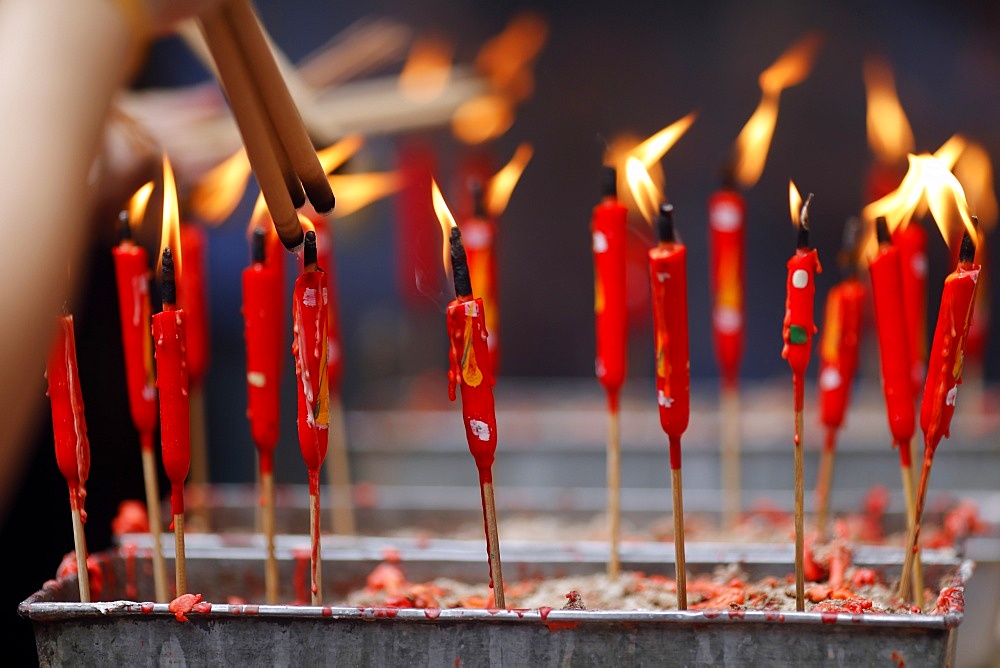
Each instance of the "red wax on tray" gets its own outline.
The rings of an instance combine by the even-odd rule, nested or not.
[[[744,347],[744,318],[745,232],[746,204],[740,193],[733,188],[723,188],[713,193],[708,202],[710,265],[709,277],[713,303],[712,324],[716,355],[722,381],[725,386],[734,387],[737,383]]]
[[[688,324],[686,261],[686,246],[672,239],[672,229],[670,239],[662,241],[648,252],[649,258],[655,339],[657,400],[661,425],[670,442],[670,467],[675,470],[681,469],[680,440],[688,426],[690,411],[690,369]],[[672,206],[668,212],[661,209],[661,216],[672,215]]]
[[[603,199],[593,208],[591,227],[595,277],[594,296],[596,350],[595,371],[599,381],[607,391],[609,410],[617,413],[620,389],[624,382],[627,364],[627,337],[628,323],[626,283],[627,233],[627,208],[617,199],[616,182],[616,170],[605,166],[603,174]]]
[[[51,346],[47,360],[46,374],[51,411],[57,465],[68,484],[71,509],[80,512],[84,519],[85,484],[89,475],[90,461],[90,448],[87,431],[82,393],[78,373],[73,316],[68,314],[58,318],[56,336]]]

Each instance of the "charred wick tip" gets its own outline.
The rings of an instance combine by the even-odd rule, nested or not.
[[[811,192],[802,204],[800,211],[797,242],[797,248],[802,249],[809,249],[809,208],[814,196]]]
[[[975,257],[975,242],[967,230],[964,230],[959,253],[959,262],[966,263],[970,263],[974,261]],[[978,228],[978,220],[974,216],[973,220]]]
[[[658,240],[663,243],[676,241],[676,238],[673,217],[674,208],[672,204],[666,203],[660,205],[657,221],[657,230]]]
[[[452,227],[449,240],[450,244],[450,253],[452,264],[453,279],[455,291],[457,297],[472,297],[472,292],[471,277],[470,277],[466,253],[462,239],[461,233],[458,227]]]
[[[601,171],[601,180],[600,184],[602,197],[617,197],[617,171],[614,167],[605,165]]]
[[[305,266],[316,265],[318,256],[317,247],[317,240],[315,231],[311,230],[305,233],[303,249],[303,261]]]
[[[118,221],[118,233],[119,241],[126,241],[132,239],[132,234],[129,214],[127,210],[123,210],[119,212]]]
[[[734,161],[727,161],[720,170],[720,183],[722,188],[726,190],[736,190],[736,173]]]
[[[161,272],[161,295],[163,304],[176,304],[176,291],[175,270],[174,261],[171,248],[167,247],[162,251]]]
[[[256,227],[253,232],[251,243],[251,261],[254,263],[263,263],[266,258],[266,250],[265,246],[266,238],[266,233],[264,229],[260,227]]]
[[[876,218],[876,237],[879,244],[892,244],[891,237],[888,229],[887,220],[883,215]]]

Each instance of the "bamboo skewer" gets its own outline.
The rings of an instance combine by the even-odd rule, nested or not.
[[[910,600],[911,596],[912,575],[918,560],[921,523],[933,454],[933,448],[926,448],[922,461],[922,468],[914,508],[914,519],[910,522],[898,596],[904,600]],[[923,600],[917,599],[917,604],[922,608]]]
[[[310,535],[312,548],[311,553],[311,605],[322,605],[322,583],[320,527],[320,495],[316,493],[310,493]]]
[[[492,482],[481,481],[481,490],[486,528],[487,546],[491,580],[491,585],[494,595],[494,606],[498,609],[506,608],[505,601],[499,542],[493,486]]]
[[[142,434],[143,443],[141,448],[149,528],[153,543],[153,567],[154,589],[157,601],[164,602],[169,600],[166,576],[166,569],[162,547],[162,526],[160,512],[158,481],[151,434]]]
[[[261,510],[261,528],[265,537],[267,553],[265,567],[265,594],[267,603],[274,604],[278,603],[279,589],[279,581],[278,566],[275,554],[275,518],[273,473],[268,472],[260,474]]]
[[[686,575],[685,539],[683,508],[683,494],[681,469],[671,469],[675,554],[675,575],[677,592],[678,610],[687,610]]]
[[[835,429],[829,428],[826,432],[826,441],[821,452],[817,474],[816,495],[815,499],[816,505],[816,521],[817,529],[821,537],[826,537],[828,526],[830,492],[831,494],[835,454],[835,446],[837,433]]]
[[[72,508],[72,515],[73,535],[79,587],[80,602],[85,603],[90,602],[91,599],[89,579],[89,572],[87,566],[87,551],[86,540],[81,512],[79,508]]]
[[[191,465],[188,488],[192,499],[191,510],[193,525],[199,530],[208,531],[210,527],[206,496],[209,481],[205,411],[205,398],[203,386],[199,385],[189,387],[190,405],[191,437]]]
[[[727,385],[722,388],[721,397],[720,429],[722,442],[723,515],[724,527],[730,531],[737,526],[741,512],[741,484],[740,451],[741,428],[740,423],[740,396],[738,387],[734,385]]]
[[[907,528],[908,533],[916,521],[916,502],[913,478],[913,472],[911,466],[901,465],[902,484],[906,509]],[[919,550],[913,555],[914,565],[912,584],[917,603],[922,606],[924,586],[923,575]],[[911,447],[911,443],[900,444],[900,447]]]
[[[344,415],[343,403],[340,397],[331,396],[329,404],[330,424],[328,436],[328,449],[326,462],[331,498],[333,532],[341,535],[355,535],[356,527],[351,485],[351,481]]]
[[[804,487],[802,434],[803,430],[803,410],[795,410],[794,464],[795,469],[794,480],[794,491],[795,559],[796,611],[804,611]],[[801,383],[797,383],[798,388],[801,388]]]
[[[608,510],[609,536],[609,557],[607,566],[608,578],[617,579],[620,573],[620,462],[621,458],[620,433],[620,411],[616,408],[609,409],[607,464]]]
[[[186,574],[185,540],[184,529],[184,517],[183,513],[173,514],[173,521],[175,541],[175,566],[176,588],[176,595],[180,596],[187,593]]]

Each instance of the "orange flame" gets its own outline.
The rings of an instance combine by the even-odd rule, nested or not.
[[[173,255],[175,280],[179,281],[182,273],[182,258],[180,240],[180,221],[179,208],[176,184],[172,167],[168,157],[164,154],[162,160],[163,196],[163,208],[161,224],[161,238],[160,253],[157,260],[157,271],[162,271],[162,256],[163,250],[169,247]]]
[[[452,131],[455,137],[466,144],[473,145],[480,144],[500,136],[512,126],[514,119],[514,108],[509,98],[494,92],[476,96],[460,105],[455,111],[452,117]]]
[[[625,167],[627,184],[632,197],[641,213],[650,225],[654,223],[660,202],[660,190],[650,175],[646,167],[638,157],[631,156],[626,159]]]
[[[793,45],[776,61],[758,77],[762,95],[760,103],[739,134],[735,144],[734,175],[738,183],[745,188],[751,187],[760,179],[766,160],[777,119],[780,95],[783,90],[801,83],[809,74],[816,54],[822,42],[822,34],[814,32],[808,34]]]
[[[420,102],[430,101],[440,95],[447,85],[451,76],[451,65],[455,46],[438,37],[425,37],[415,41],[399,76],[400,91],[409,99]]]
[[[474,67],[489,79],[493,90],[517,104],[531,95],[534,89],[534,78],[531,68],[534,61],[548,38],[548,24],[544,17],[535,12],[529,10],[521,12],[514,16],[502,32],[485,43],[475,59]]]
[[[487,186],[485,196],[485,204],[488,215],[494,218],[499,217],[505,210],[514,189],[533,154],[533,146],[528,143],[523,143],[518,146],[510,161],[491,178]]]
[[[914,137],[909,123],[897,96],[892,69],[886,61],[880,58],[870,57],[864,61],[863,72],[867,100],[866,123],[868,142],[873,154],[882,162],[892,164],[899,162],[914,150]]]
[[[970,142],[954,165],[953,172],[965,191],[969,205],[977,212],[980,225],[979,229],[981,233],[991,232],[997,223],[998,215],[998,204],[996,195],[993,189],[993,170],[990,158],[986,150],[979,144]]]
[[[789,183],[789,202],[791,221],[797,229],[801,223],[801,214],[803,202],[800,192],[794,183],[790,178]]]
[[[451,229],[458,226],[453,216],[446,203],[436,180],[432,179],[432,199],[434,210],[442,229],[443,237],[443,243],[442,264],[446,273],[450,273],[451,269],[450,246],[450,239]]]
[[[337,217],[345,217],[399,190],[402,184],[401,178],[394,172],[350,174],[328,176],[328,180],[338,197],[336,211]]]
[[[195,187],[191,195],[189,206],[193,215],[208,224],[218,224],[226,220],[238,206],[246,189],[251,172],[251,167],[244,148],[241,149],[209,171]]]
[[[647,169],[662,158],[665,154],[689,128],[697,117],[696,112],[692,112],[664,128],[648,138],[630,151],[630,155],[637,157]]]
[[[154,183],[151,180],[139,188],[130,199],[127,206],[130,227],[134,230],[140,227],[144,218],[148,204],[154,188]]]
[[[325,148],[317,152],[317,156],[325,173],[329,174],[335,170],[356,154],[360,150],[364,144],[364,138],[360,135],[349,135]]]

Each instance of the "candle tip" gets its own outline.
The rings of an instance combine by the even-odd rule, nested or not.
[[[879,216],[876,220],[876,237],[879,244],[891,244],[891,236],[888,229],[887,220],[885,216]]]
[[[657,228],[658,238],[661,243],[675,242],[676,238],[673,217],[674,206],[669,203],[664,203],[660,205],[659,214],[657,221]]]
[[[462,239],[460,228],[456,226],[451,228],[450,237],[450,253],[452,265],[453,280],[455,289],[456,297],[462,298],[472,296],[472,288],[466,253]]]
[[[809,193],[802,205],[800,210],[798,236],[797,243],[797,248],[801,249],[805,249],[809,248],[809,208],[814,196],[813,193]]]
[[[853,274],[857,264],[857,259],[859,251],[859,241],[861,234],[861,220],[856,216],[849,216],[845,222],[842,236],[841,249],[840,254],[838,259],[840,266],[845,273]]]
[[[163,304],[176,304],[176,288],[174,260],[172,254],[172,249],[169,247],[163,248],[161,266],[161,295]]]
[[[316,269],[318,252],[317,249],[317,238],[314,230],[310,230],[305,233],[303,248],[303,264],[306,270]]]
[[[120,210],[118,218],[118,226],[119,242],[131,240],[132,238],[130,219],[129,212],[126,210]]]
[[[261,227],[256,227],[253,232],[252,240],[251,259],[252,263],[264,263],[266,256],[266,231]]]
[[[617,197],[617,170],[612,166],[604,165],[601,171],[601,193],[602,197]]]
[[[975,257],[975,243],[967,229],[963,233],[959,254],[959,263],[970,263],[974,261]],[[978,219],[973,217],[974,224],[978,227]]]

